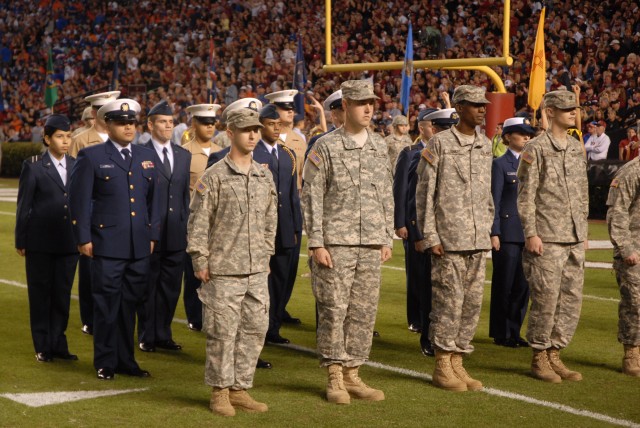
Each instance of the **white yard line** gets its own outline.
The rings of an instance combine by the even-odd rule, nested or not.
[[[0,211],[0,215],[14,216],[16,215],[15,212],[8,212]]]

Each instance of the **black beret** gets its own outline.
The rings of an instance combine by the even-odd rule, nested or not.
[[[277,120],[281,117],[280,116],[274,104],[267,104],[267,105],[263,107],[260,111],[259,119],[270,119]]]
[[[172,116],[173,114],[172,110],[167,101],[166,100],[162,100],[152,107],[147,116],[157,115]]]
[[[53,128],[64,131],[70,131],[71,124],[67,116],[60,114],[53,114],[47,117],[45,124],[45,127]]]

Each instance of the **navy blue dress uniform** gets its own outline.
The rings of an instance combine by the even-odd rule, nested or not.
[[[154,151],[157,179],[155,191],[160,215],[160,239],[151,256],[148,293],[142,306],[138,310],[138,337],[141,351],[153,351],[156,347],[178,351],[182,347],[173,341],[171,326],[181,290],[186,252],[190,194],[189,190],[190,176],[191,153],[181,147],[171,144],[170,140],[163,145],[153,139],[143,146]],[[147,116],[151,118],[155,115],[172,116],[173,112],[167,102],[162,100],[149,111]]]
[[[291,295],[292,286],[295,281],[295,273],[290,266],[299,259],[294,257],[299,245],[302,229],[302,217],[297,186],[296,156],[292,149],[277,143],[272,147],[262,139],[253,151],[253,159],[257,162],[270,168],[278,194],[278,224],[276,236],[275,254],[271,256],[270,263],[269,286],[270,304],[269,328],[266,336],[266,340],[273,343],[288,343],[288,340],[280,336],[280,328],[286,316],[285,309]],[[274,105],[269,104],[260,111],[260,119],[279,119],[279,114]]]
[[[69,182],[67,172],[74,166],[74,158],[66,154],[59,160],[48,151],[40,156],[35,156],[25,161],[20,175],[15,230],[15,248],[25,256],[30,315],[30,327],[37,360],[43,362],[58,358],[76,360],[77,356],[69,353],[67,339],[65,333],[68,323],[71,291],[78,259],[77,247],[73,236],[69,206]],[[65,115],[50,115],[45,124],[45,136],[57,130],[70,131],[70,123]]]
[[[411,191],[410,186],[411,177],[416,174],[417,162],[411,172],[410,167],[413,158],[417,155],[419,160],[419,154],[425,146],[425,142],[420,142],[404,148],[398,155],[393,183],[394,209],[394,228],[399,229],[404,227],[411,228],[410,212],[416,213],[415,206],[411,210],[410,199],[415,205],[415,187]],[[407,321],[410,330],[416,332],[422,329],[420,294],[421,286],[424,276],[421,271],[424,264],[425,255],[416,251],[414,245],[415,240],[404,239],[403,244],[405,251],[406,291],[406,303]],[[418,121],[424,120],[425,115],[437,109],[425,109],[420,112]],[[414,223],[413,228],[417,230]]]
[[[115,372],[138,376],[149,376],[148,372],[140,369],[134,357],[134,343],[133,339],[136,307],[141,303],[147,290],[150,265],[151,242],[160,240],[159,215],[156,193],[156,154],[148,149],[123,140],[124,147],[112,141],[111,133],[107,142],[86,148],[80,152],[71,174],[70,201],[73,229],[78,245],[93,244],[92,287],[94,303],[94,363],[99,379],[113,379]],[[140,107],[136,100],[120,99],[102,106],[97,115],[103,117],[109,127],[111,122],[135,124]]]
[[[500,241],[499,251],[492,249],[493,268],[490,310],[490,335],[496,344],[512,347],[526,346],[526,342],[519,335],[526,312],[529,296],[529,287],[523,272],[522,255],[525,239],[517,208],[517,199],[518,179],[516,174],[520,160],[509,148],[505,154],[493,160],[491,189],[495,208],[495,216],[490,236],[498,236]],[[517,124],[513,125],[510,118],[504,122],[503,135],[516,131],[533,135],[535,130],[524,122],[522,118],[515,118]]]

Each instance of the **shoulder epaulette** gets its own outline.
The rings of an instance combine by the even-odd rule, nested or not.
[[[30,163],[35,163],[41,160],[42,159],[42,155],[33,155],[29,160]]]

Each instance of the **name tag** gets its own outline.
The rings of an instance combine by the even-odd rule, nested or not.
[[[513,176],[517,175],[517,173],[512,171],[513,172],[507,172],[507,175],[511,175]]]
[[[99,165],[99,168],[103,169],[104,168],[113,168],[116,166],[112,164],[106,164],[104,165]]]

